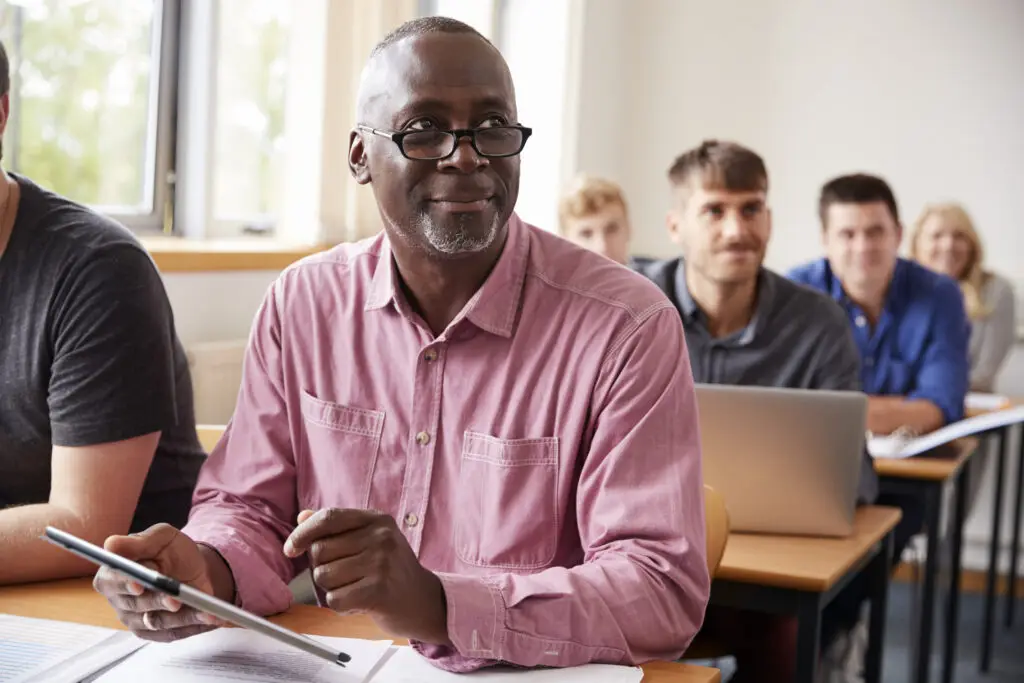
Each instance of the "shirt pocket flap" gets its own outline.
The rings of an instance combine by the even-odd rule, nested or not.
[[[374,438],[379,438],[383,429],[384,415],[381,411],[352,407],[320,399],[303,390],[301,394],[301,410],[304,420],[331,429]]]

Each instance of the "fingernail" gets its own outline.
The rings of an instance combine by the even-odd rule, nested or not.
[[[183,604],[179,601],[169,597],[165,597],[162,599],[162,603],[165,609],[172,612],[178,612]]]
[[[199,613],[199,620],[204,623],[210,625],[217,625],[217,619],[213,615],[203,612]]]
[[[295,557],[296,553],[293,544],[289,538],[284,544],[283,549],[284,554],[289,557]]]
[[[137,596],[141,595],[144,591],[143,587],[139,584],[134,582],[129,582],[127,587],[129,592]]]

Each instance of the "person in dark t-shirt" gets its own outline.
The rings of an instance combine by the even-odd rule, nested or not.
[[[127,229],[89,209],[42,188],[25,177],[0,171],[0,559],[0,584],[91,574],[95,567],[38,539],[48,524],[101,544],[109,535],[144,529],[155,523],[185,524],[203,452],[196,435],[191,383],[186,357],[175,333],[172,314],[161,279],[151,258]],[[0,44],[0,134],[7,125],[9,110],[9,66]]]

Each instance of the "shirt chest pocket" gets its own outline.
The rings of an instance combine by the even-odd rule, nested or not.
[[[329,507],[367,508],[373,474],[379,450],[385,414],[380,411],[352,407],[319,399],[304,391],[301,395],[303,440],[301,447],[305,457],[296,458],[298,496],[300,505],[309,508]],[[329,498],[323,494],[330,491]]]
[[[456,552],[461,562],[482,567],[513,569],[536,569],[549,566],[555,557],[561,522],[561,510],[558,504],[558,438],[548,438],[507,440],[466,431],[461,456],[455,531]]]

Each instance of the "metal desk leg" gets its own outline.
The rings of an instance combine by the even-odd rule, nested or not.
[[[1018,429],[1019,435],[1016,488],[1012,522],[1013,524],[1012,541],[1010,547],[1010,562],[1005,611],[1005,626],[1008,630],[1013,627],[1016,598],[1016,589],[1018,565],[1018,556],[1021,551],[1021,519],[1024,512],[1024,424],[1021,424]]]
[[[922,596],[918,618],[916,650],[914,654],[911,682],[919,683],[929,683],[930,675],[935,591],[940,562],[940,505],[942,490],[941,485],[928,486],[925,498],[925,522],[927,534],[927,555],[923,579]]]
[[[996,449],[996,466],[994,478],[994,498],[990,539],[988,572],[987,574],[979,668],[982,673],[988,673],[991,664],[992,636],[1001,529],[1004,472],[1005,468],[1005,437],[1006,429],[1000,429],[995,433]]]
[[[865,569],[869,584],[870,612],[868,639],[868,649],[866,653],[864,683],[881,683],[885,627],[887,614],[887,604],[892,557],[894,549],[894,536],[891,531],[881,542],[882,547]]]
[[[952,534],[950,548],[950,577],[945,628],[945,645],[943,655],[942,683],[953,683],[956,661],[957,640],[959,621],[960,579],[962,564],[962,540],[966,513],[967,495],[970,479],[971,460],[968,461],[955,481],[955,496]]]
[[[820,645],[822,610],[819,594],[805,594],[800,597],[797,611],[798,623],[798,630],[796,659],[796,683],[815,683],[820,653]]]

